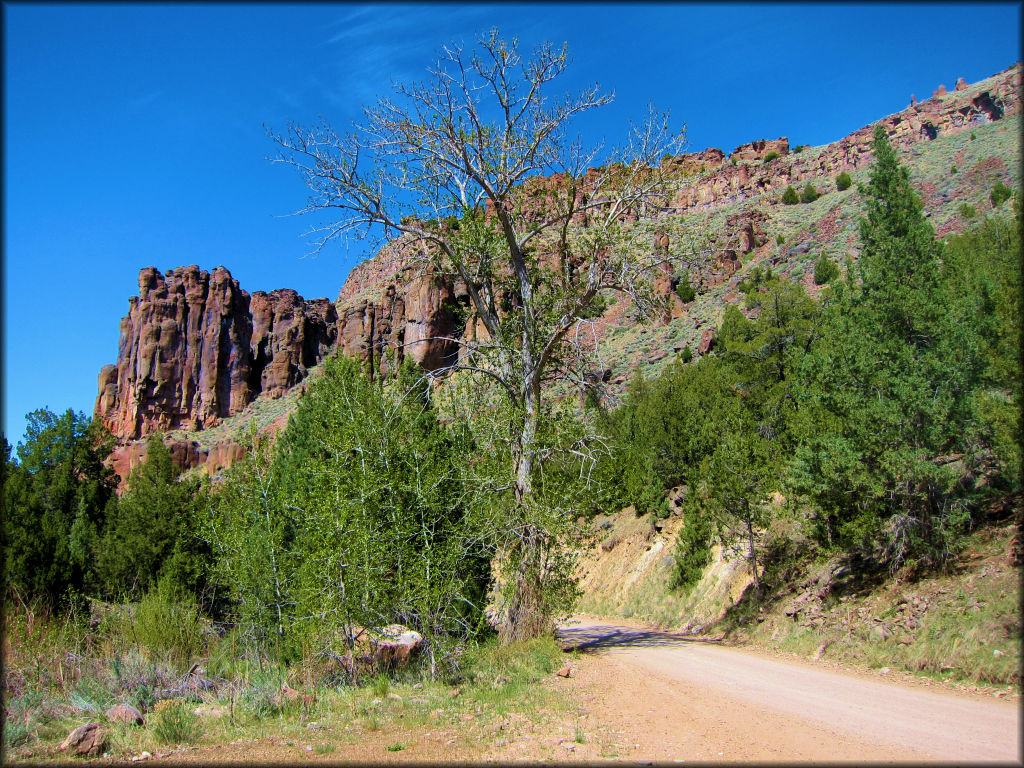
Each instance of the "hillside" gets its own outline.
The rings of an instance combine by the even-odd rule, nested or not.
[[[939,237],[962,230],[972,218],[990,212],[989,193],[997,182],[1020,188],[1020,65],[971,85],[958,81],[956,88],[878,120],[834,143],[817,147],[792,146],[788,139],[756,140],[727,153],[716,149],[662,159],[678,185],[670,205],[659,217],[637,223],[658,233],[667,264],[659,285],[671,309],[655,323],[638,324],[623,302],[613,303],[592,327],[602,364],[593,374],[608,383],[608,395],[614,397],[637,366],[655,373],[688,344],[698,355],[706,351],[725,306],[740,299],[736,286],[757,266],[802,282],[814,296],[813,265],[824,254],[840,264],[857,260],[857,223],[863,211],[856,185],[866,179],[871,157],[868,144],[875,124],[881,124],[906,165]],[[247,294],[222,266],[208,273],[189,266],[161,274],[151,266],[140,273],[140,289],[122,323],[118,362],[101,371],[95,415],[119,440],[113,464],[122,477],[146,455],[142,437],[166,429],[177,463],[215,474],[240,456],[240,434],[253,419],[261,429],[284,421],[305,381],[325,356],[336,350],[360,357],[372,372],[384,371],[407,354],[430,371],[453,361],[459,338],[475,332],[458,308],[469,303],[452,281],[410,269],[407,249],[416,245],[400,239],[351,271],[335,302],[304,299],[290,290]],[[781,200],[787,187],[801,189],[810,183],[820,195],[812,202],[787,205]],[[687,271],[698,295],[685,305],[673,290]],[[843,192],[837,189],[836,176],[848,172],[855,184]]]

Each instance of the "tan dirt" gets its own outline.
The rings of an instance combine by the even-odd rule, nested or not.
[[[597,762],[620,760],[635,762],[942,762],[989,761],[1020,762],[1020,703],[882,678],[876,674],[854,673],[823,663],[775,658],[759,652],[728,647],[713,639],[685,637],[637,622],[578,617],[561,628],[563,642],[576,648],[569,679],[554,675],[543,683],[567,693],[575,704],[568,713],[539,712],[532,718],[513,716],[488,725],[468,721],[455,726],[421,726],[399,731],[389,727],[359,735],[327,732],[286,745],[279,737],[192,748],[158,758],[158,762],[318,762],[333,763],[486,762]],[[331,754],[319,754],[306,750],[323,741],[337,746]],[[388,752],[387,745],[404,744],[402,751]]]
[[[1021,761],[1019,705],[976,695],[931,690],[922,686],[833,671],[816,664],[782,660],[721,645],[712,640],[688,639],[631,622],[627,624],[582,618],[562,628],[562,638],[584,651],[574,684],[593,717],[618,730],[634,747],[622,756],[637,760],[873,762],[902,761]]]

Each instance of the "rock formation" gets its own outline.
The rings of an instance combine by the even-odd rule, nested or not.
[[[465,324],[469,302],[463,286],[423,265],[422,245],[405,238],[393,242],[351,271],[334,304],[326,299],[306,301],[291,289],[248,295],[222,266],[207,274],[194,265],[161,273],[151,267],[140,272],[139,291],[122,323],[117,365],[105,366],[100,373],[96,415],[122,442],[136,440],[155,430],[207,428],[242,410],[259,395],[278,397],[303,381],[309,369],[333,349],[362,358],[371,374],[386,373],[407,355],[430,371],[457,361],[461,343],[481,330]],[[830,145],[799,152],[791,151],[788,139],[762,140],[739,146],[728,156],[718,148],[663,159],[662,167],[677,176],[679,182],[666,215],[697,214],[706,218],[724,206],[740,204],[739,211],[726,217],[715,257],[699,265],[673,264],[657,277],[657,288],[672,301],[665,322],[688,311],[674,292],[675,267],[690,267],[691,280],[704,286],[720,285],[732,276],[744,255],[770,248],[770,206],[786,189],[870,164],[873,123]],[[972,86],[959,79],[954,90],[912,105],[879,121],[897,150],[1020,112],[1021,65]],[[205,449],[193,442],[180,442],[171,449],[182,466],[224,467],[242,454],[238,445],[228,442]],[[529,180],[525,199],[540,210],[549,197],[565,187],[569,179],[557,175]],[[118,454],[119,474],[141,460],[142,447],[124,445]],[[714,341],[710,328],[702,330],[697,352],[703,354]],[[665,233],[655,245],[661,252],[670,253],[670,238]],[[586,198],[587,176],[577,187],[577,195]],[[764,163],[771,152],[779,156]],[[609,317],[621,311],[612,306]]]
[[[139,274],[139,296],[129,299],[129,313],[122,321],[117,365],[107,365],[100,371],[95,417],[122,441],[137,439],[155,431],[179,429],[196,430],[216,425],[223,418],[240,412],[260,393],[278,397],[301,380],[309,368],[325,355],[335,341],[337,317],[329,300],[304,301],[292,290],[247,294],[222,266],[209,273],[193,266],[170,270],[164,275],[151,266]]]

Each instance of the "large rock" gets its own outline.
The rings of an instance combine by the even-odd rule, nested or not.
[[[422,647],[423,637],[417,632],[401,625],[395,624],[370,633],[370,645],[371,655],[377,669],[406,666]]]
[[[84,756],[97,756],[103,751],[108,733],[106,729],[96,722],[80,726],[72,731],[59,747],[59,751],[66,751],[73,755]]]
[[[111,721],[129,724],[144,725],[144,719],[140,711],[128,704],[121,703],[113,706],[106,710],[105,715]]]

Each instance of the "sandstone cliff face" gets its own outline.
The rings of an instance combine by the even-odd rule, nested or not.
[[[196,430],[216,424],[223,418],[240,412],[261,392],[276,397],[301,380],[307,372],[333,345],[338,317],[327,299],[306,302],[293,291],[258,292],[251,298],[222,266],[209,273],[193,266],[169,270],[166,275],[149,266],[139,274],[139,296],[129,299],[129,313],[122,321],[117,365],[106,365],[100,372],[95,416],[120,440],[135,440],[155,431],[179,429]]]

